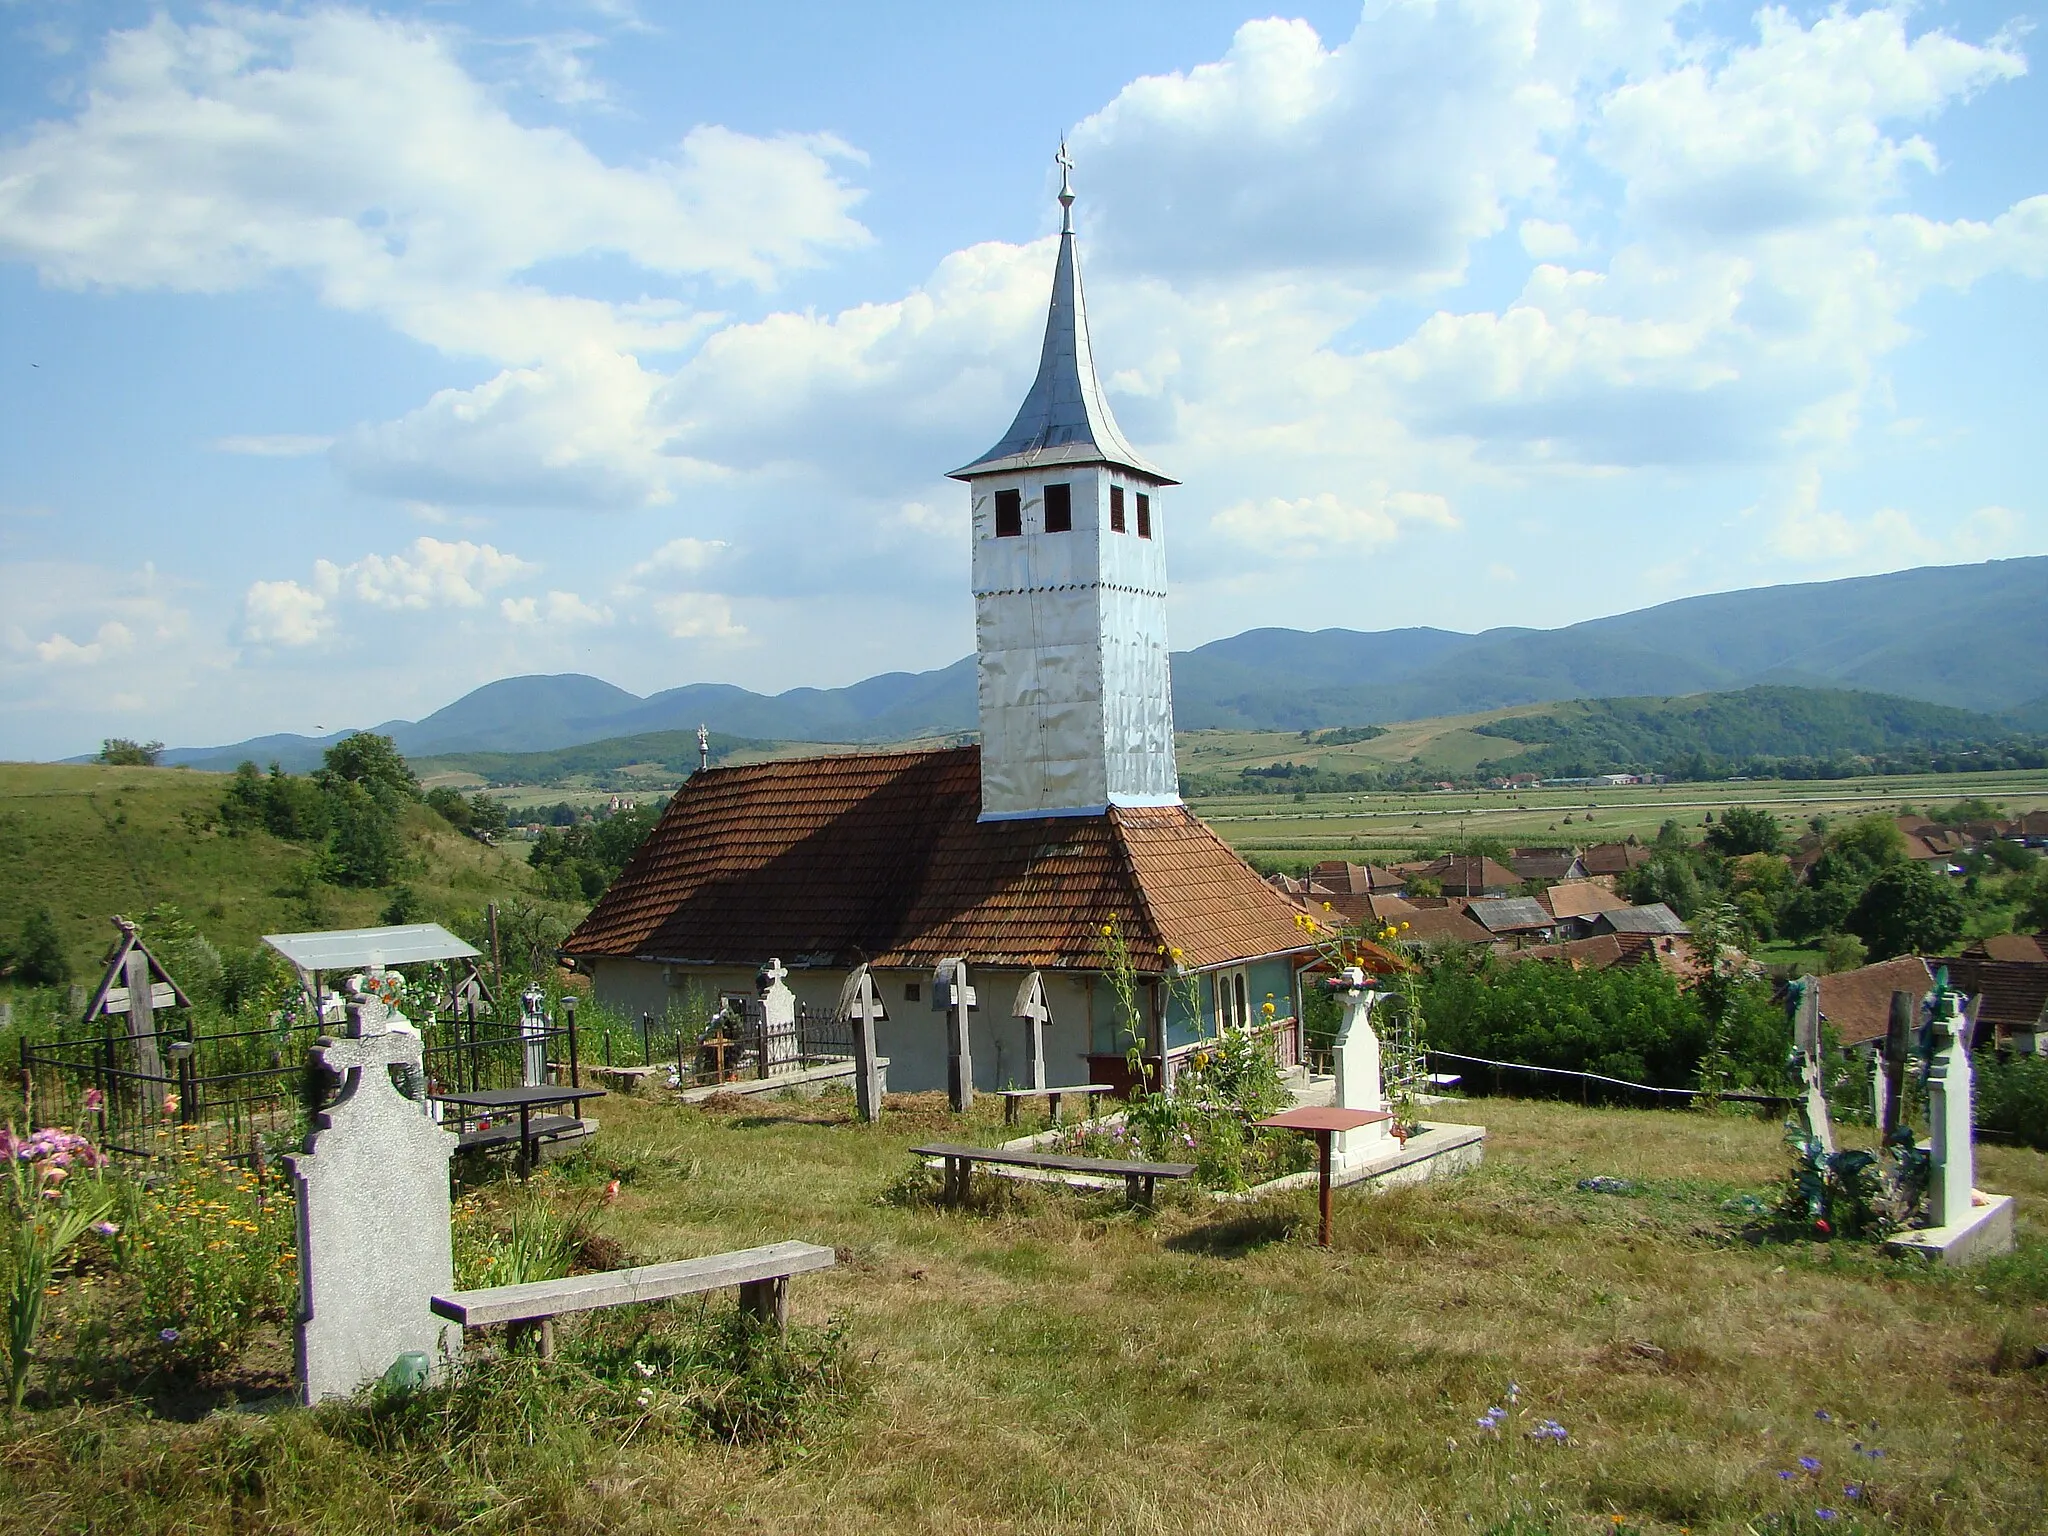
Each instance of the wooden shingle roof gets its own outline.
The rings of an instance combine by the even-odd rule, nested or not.
[[[980,822],[979,748],[802,759],[715,769],[697,774],[680,790],[639,852],[562,948],[568,955],[707,964],[755,964],[774,954],[793,966],[919,968],[956,954],[983,965],[1101,969],[1103,924],[1117,922],[1140,970],[1161,971],[1173,949],[1190,969],[1312,948],[1296,922],[1297,907],[1267,884],[1186,807],[1111,808],[1104,814]]]

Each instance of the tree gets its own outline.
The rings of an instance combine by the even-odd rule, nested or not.
[[[363,732],[345,738],[325,751],[322,767],[314,776],[324,789],[341,782],[360,784],[373,793],[385,791],[411,799],[417,799],[420,793],[417,779],[389,736]]]
[[[18,982],[33,986],[57,986],[69,981],[72,973],[57,927],[47,906],[38,906],[29,914],[14,952],[14,975]]]
[[[1874,812],[1841,825],[1827,836],[1825,851],[1815,864],[1811,878],[1815,885],[1850,879],[1860,886],[1875,871],[1905,862],[1906,852],[1904,837],[1892,816]]]
[[[425,803],[457,831],[467,830],[475,823],[470,801],[460,791],[448,786],[439,786],[425,793]]]
[[[164,744],[161,740],[143,743],[124,738],[105,738],[96,759],[101,763],[114,766],[138,766],[155,767],[160,765]]]
[[[1729,857],[1753,854],[1773,854],[1779,851],[1783,836],[1783,829],[1775,816],[1768,810],[1736,805],[1728,809],[1717,823],[1709,827],[1705,834],[1706,844],[1716,852]]]
[[[1943,874],[1925,864],[1906,863],[1885,868],[1870,881],[1849,915],[1845,926],[1865,943],[1872,959],[1883,960],[1906,954],[1937,952],[1961,935],[1964,918],[1963,903]]]
[[[493,836],[502,834],[509,829],[509,817],[504,802],[481,792],[471,795],[468,803],[472,826],[478,831]]]
[[[344,782],[326,796],[333,812],[333,830],[325,860],[327,876],[339,885],[362,887],[380,886],[391,882],[403,861],[397,818],[359,782]]]
[[[1824,974],[1832,974],[1857,969],[1866,963],[1868,954],[1863,942],[1851,934],[1831,933],[1822,937],[1819,944]]]

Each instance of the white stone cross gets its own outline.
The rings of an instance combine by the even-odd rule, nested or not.
[[[1380,1041],[1369,1020],[1374,1006],[1388,994],[1371,990],[1361,969],[1353,966],[1340,973],[1333,984],[1344,1010],[1335,1043],[1336,1106],[1372,1112],[1386,1111]],[[1333,1150],[1340,1161],[1378,1150],[1390,1134],[1389,1122],[1380,1121],[1354,1130],[1339,1132]]]

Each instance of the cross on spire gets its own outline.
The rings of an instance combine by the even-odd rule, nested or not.
[[[1057,198],[1062,206],[1062,232],[1068,234],[1073,232],[1071,209],[1076,197],[1071,184],[1072,160],[1063,136],[1054,160],[1060,166],[1062,174],[1062,186]]]

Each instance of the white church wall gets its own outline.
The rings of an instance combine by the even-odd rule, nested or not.
[[[937,1091],[947,1087],[946,1018],[930,1007],[930,972],[920,970],[875,972],[878,989],[890,1017],[877,1027],[878,1052],[890,1059],[888,1085],[891,1092]],[[644,1011],[661,1020],[672,1001],[679,1005],[692,982],[713,1002],[723,992],[753,993],[758,966],[667,967],[648,961],[604,959],[589,962],[596,1000],[636,1021]],[[970,1015],[970,1041],[977,1090],[1023,1085],[1029,1075],[1022,1023],[1008,1015],[1024,971],[969,967],[981,1007]],[[1046,1034],[1048,1077],[1053,1084],[1085,1082],[1088,1045],[1088,1001],[1084,981],[1063,972],[1046,972],[1046,985],[1052,1016]],[[847,973],[838,969],[791,969],[785,983],[800,1003],[816,1014],[832,1014]],[[906,999],[906,985],[918,987],[918,1000]]]

